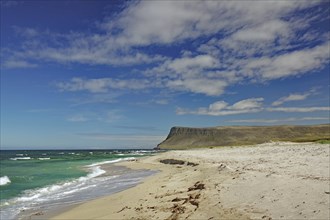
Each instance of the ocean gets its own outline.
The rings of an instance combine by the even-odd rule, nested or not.
[[[131,187],[139,183],[142,179],[155,173],[155,171],[145,170],[132,170],[121,167],[117,167],[113,166],[106,170],[101,168],[107,164],[119,162],[125,160],[133,160],[138,157],[147,156],[157,153],[157,151],[151,150],[48,150],[40,150],[36,151],[32,150],[2,150],[0,153],[0,219],[17,219],[19,216],[24,218],[24,213],[30,213],[36,210],[47,210],[59,208],[69,205],[78,203],[114,193]]]

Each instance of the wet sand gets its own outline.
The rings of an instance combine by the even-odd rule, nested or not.
[[[228,147],[209,149],[178,151],[171,151],[135,161],[119,163],[122,166],[126,166],[132,169],[144,169],[161,170],[158,174],[147,178],[140,184],[134,187],[118,193],[81,204],[56,214],[52,219],[330,219],[330,155],[330,148],[329,144],[299,143],[268,143],[254,146]],[[184,164],[166,164],[159,162],[165,159],[172,159],[184,161]],[[176,161],[164,161],[170,163]]]

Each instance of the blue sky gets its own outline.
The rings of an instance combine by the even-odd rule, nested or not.
[[[1,149],[88,148],[152,148],[163,140],[172,126],[204,127],[233,125],[329,124],[329,61],[330,1],[128,1],[2,1],[1,6]]]

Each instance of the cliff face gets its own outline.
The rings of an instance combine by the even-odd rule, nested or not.
[[[301,126],[242,126],[203,128],[173,127],[165,140],[156,147],[160,149],[182,149],[215,146],[227,146],[242,145],[257,144],[272,141],[292,141],[297,142],[314,141],[324,139],[330,139],[330,124],[325,125]]]

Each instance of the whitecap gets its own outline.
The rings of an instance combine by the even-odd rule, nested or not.
[[[29,160],[32,158],[30,157],[17,157],[13,158],[10,158],[10,160]]]
[[[2,176],[4,177],[0,177],[0,185],[3,186],[1,185],[6,185],[12,182],[11,181],[8,177],[9,176]]]
[[[129,157],[125,158],[122,158],[109,161],[100,162],[91,164],[92,165],[88,165],[85,167],[92,167],[101,165],[105,164],[116,163],[122,161],[131,161],[137,159],[134,157]]]
[[[52,158],[37,158],[40,160],[50,160]]]
[[[107,172],[106,171],[101,169],[99,166],[94,166],[96,167],[92,167],[92,172],[88,174],[88,175],[84,177],[81,177],[77,180],[81,181],[85,181],[89,179],[94,178],[103,174]]]
[[[21,197],[17,198],[17,200],[15,201],[22,202],[36,201],[40,202],[49,199],[49,197],[59,196],[67,190],[71,191],[73,190],[78,191],[84,189],[81,186],[85,185],[89,180],[106,173],[106,171],[102,169],[98,166],[91,168],[91,171],[87,176],[81,177],[77,179],[72,181],[66,182],[60,184],[56,184],[37,189],[33,190],[27,190],[25,195]],[[68,193],[66,194],[70,194],[72,193]],[[91,186],[86,186],[89,187]]]

